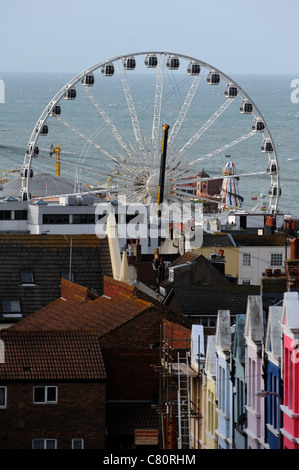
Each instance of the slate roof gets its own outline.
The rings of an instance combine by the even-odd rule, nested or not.
[[[246,230],[246,233],[232,233],[232,236],[237,246],[284,246],[286,240],[284,234],[261,235],[249,233]]]
[[[181,287],[174,287],[173,291],[173,295],[180,310],[183,315],[201,316],[205,315],[209,316],[218,315],[218,310],[229,310],[232,315],[246,313],[248,295],[259,295],[260,291],[259,286],[227,285],[222,285],[220,286],[201,286]]]
[[[71,269],[74,276],[74,281],[95,291],[101,295],[103,291],[103,275],[111,276],[112,272],[108,242],[107,238],[101,240],[95,235],[42,235],[20,234],[0,234],[0,322],[2,319],[2,300],[20,299],[22,316],[26,316],[55,300],[61,295],[61,279],[63,271],[68,273],[71,261]],[[35,284],[31,286],[22,286],[21,277],[22,268],[32,270]]]
[[[234,246],[234,243],[230,235],[229,235],[225,233],[219,233],[213,234],[204,232],[203,236],[203,240],[202,247],[215,247],[213,246],[222,247],[227,247]]]
[[[106,379],[106,374],[99,342],[98,335],[92,331],[66,331],[62,332],[54,331],[13,331],[9,329],[2,329],[0,332],[0,339],[4,342],[5,362],[0,364],[0,380],[39,380],[102,380]]]

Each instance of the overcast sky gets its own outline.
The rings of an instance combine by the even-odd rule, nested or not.
[[[61,72],[79,73],[87,68],[104,60],[128,53],[148,51],[166,51],[188,55],[208,63],[228,74],[246,73],[293,74],[299,76],[298,30],[299,26],[299,0],[47,0],[0,0],[0,41],[1,45],[0,62],[0,72]]]

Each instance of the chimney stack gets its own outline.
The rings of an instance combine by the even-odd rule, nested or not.
[[[286,279],[286,285],[287,291],[299,291],[299,237],[291,239],[290,257],[291,258],[285,261]]]

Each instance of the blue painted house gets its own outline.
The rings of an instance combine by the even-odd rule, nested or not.
[[[282,307],[274,306],[269,308],[269,313],[267,325],[267,331],[265,345],[265,357],[266,387],[267,396],[265,397],[266,403],[265,411],[266,441],[270,449],[280,449],[280,432],[279,430],[282,426],[282,416],[280,408],[280,404],[282,392],[281,369],[281,327]]]
[[[244,334],[246,315],[240,314],[236,316],[236,320],[233,341],[232,359],[231,366],[231,377],[233,389],[233,430],[232,428],[234,448],[239,449],[247,449],[247,435],[245,431],[247,419],[246,404],[246,391],[245,368],[245,341]]]
[[[232,448],[232,384],[230,378],[231,343],[231,335],[230,310],[219,310],[217,319],[215,343],[216,357],[217,396],[218,401],[217,414],[217,418],[218,426],[216,431],[218,438],[218,449],[228,449]]]

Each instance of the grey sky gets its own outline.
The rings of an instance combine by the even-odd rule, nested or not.
[[[0,0],[1,13],[0,42],[1,46],[0,61],[0,72],[28,71],[39,72],[70,72],[76,74],[101,61],[123,54],[151,50],[175,52],[194,57],[213,65],[227,74],[246,73],[299,74],[298,49],[299,0],[117,0]]]

